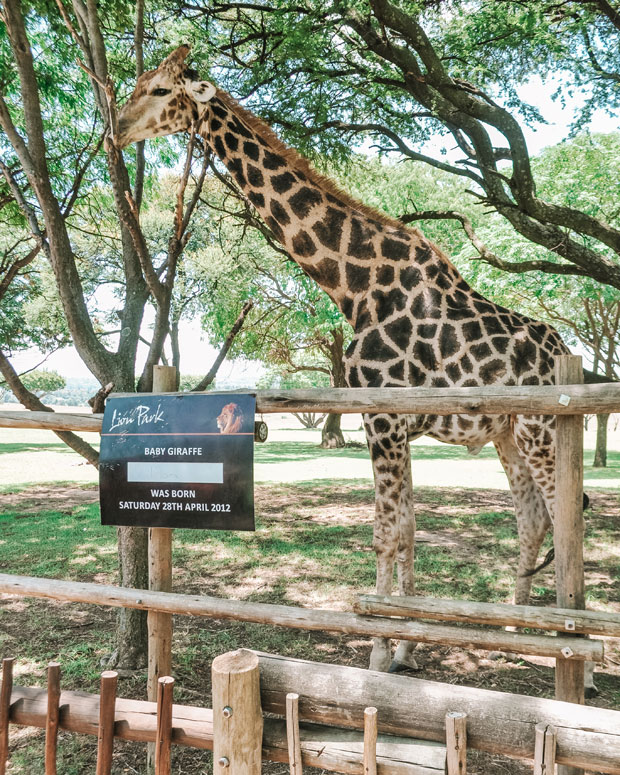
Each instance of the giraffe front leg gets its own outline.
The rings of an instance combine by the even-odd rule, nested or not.
[[[372,462],[375,485],[375,518],[373,538],[373,547],[376,554],[376,594],[381,595],[391,595],[393,586],[394,566],[399,546],[399,507],[405,468],[405,450],[407,464],[410,465],[404,423],[398,417],[389,415],[365,416],[365,427]],[[387,671],[391,661],[391,639],[376,637],[373,641],[373,645],[370,659],[370,670]]]
[[[411,468],[409,457],[409,449],[407,449],[407,461],[404,473],[399,508],[399,542],[397,558],[398,584],[400,595],[414,596],[415,592],[415,576],[414,569],[415,547],[415,534],[416,526]],[[401,640],[397,648],[389,672],[397,672],[405,669],[417,670],[418,666],[414,654],[417,643],[410,641]]]

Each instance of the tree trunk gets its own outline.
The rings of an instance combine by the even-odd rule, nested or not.
[[[607,467],[607,433],[609,417],[609,414],[597,414],[597,428],[595,454],[593,463],[593,467]]]
[[[146,612],[134,609],[120,608],[117,629],[117,645],[111,662],[117,670],[134,670],[146,667],[148,650],[147,640]],[[122,586],[143,589],[148,588],[148,530],[144,528],[128,527],[118,527],[117,531],[120,574]]]
[[[344,331],[342,325],[340,327],[331,331],[332,340],[328,346],[329,355],[331,363],[331,383],[333,387],[346,387],[343,358],[344,354]],[[341,414],[329,414],[326,419],[322,429],[322,436],[321,447],[327,449],[341,448],[345,446],[345,440],[341,428]]]
[[[116,647],[107,667],[125,671],[145,669],[148,661],[148,644],[147,615],[145,611],[134,609],[121,608],[118,613]],[[119,569],[120,586],[138,589],[148,589],[148,528],[123,526],[117,529]],[[128,381],[119,376],[115,385],[115,392],[134,392],[134,380],[133,375]]]
[[[345,440],[341,428],[341,414],[329,414],[326,419],[322,429],[322,436],[321,447],[326,449],[341,448],[345,446]]]

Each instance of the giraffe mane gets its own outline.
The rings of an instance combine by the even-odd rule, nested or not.
[[[414,227],[410,227],[399,220],[383,212],[365,204],[351,196],[333,182],[330,178],[319,173],[301,153],[285,144],[275,133],[268,123],[256,116],[241,105],[228,93],[218,88],[217,96],[225,105],[231,109],[253,130],[260,134],[278,154],[284,157],[289,164],[293,165],[306,175],[308,179],[320,186],[326,192],[336,197],[359,213],[380,223],[402,231],[409,232],[421,239],[426,239],[420,230]],[[434,245],[435,250],[441,253],[438,247]]]

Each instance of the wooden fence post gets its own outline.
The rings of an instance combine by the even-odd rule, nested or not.
[[[378,726],[377,719],[378,711],[374,706],[370,706],[364,709],[364,728],[363,751],[363,765],[364,775],[377,775],[377,746]]]
[[[172,614],[150,611],[147,616],[148,638],[148,660],[147,699],[156,703],[158,697],[158,682],[161,677],[169,676],[172,672],[172,660],[171,656],[173,629]],[[167,592],[172,592],[172,529],[150,527],[148,533],[148,552],[149,590]],[[155,365],[153,369],[153,393],[175,392],[177,387],[177,372],[175,367]],[[153,743],[147,745],[147,772],[154,773],[155,759],[155,748]]]
[[[556,742],[557,740],[555,727],[548,725],[543,722],[536,726],[535,750],[534,763],[534,771],[533,775],[555,775],[555,764]]]
[[[252,652],[242,649],[218,656],[212,663],[213,725],[214,745],[213,749],[214,767],[214,775],[260,775],[261,771],[263,721],[260,697],[258,656]]]
[[[288,693],[286,697],[286,725],[290,775],[303,775],[299,723],[299,695],[295,693]]]
[[[172,618],[170,614],[148,611],[148,678],[147,691],[149,701],[157,701],[158,681],[160,677],[169,676],[171,672]],[[149,570],[149,589],[155,591],[171,592],[172,588],[172,530],[168,528],[149,528],[148,558]],[[153,392],[172,392],[176,390],[176,367],[153,366]]]
[[[60,681],[60,665],[56,662],[50,662],[48,665],[47,682],[47,706],[45,740],[45,775],[56,775],[57,771],[57,742],[59,719]]]
[[[157,728],[155,748],[155,775],[170,775],[171,755],[173,690],[175,681],[171,676],[159,678],[158,685],[157,710]]]
[[[562,608],[585,609],[585,592],[583,550],[584,531],[583,514],[583,415],[558,415],[556,421],[556,485],[554,527],[554,535],[557,605]],[[556,699],[575,703],[584,704],[584,664],[583,660],[561,659],[557,658],[555,671]],[[555,385],[581,384],[583,380],[582,360],[580,356],[563,355],[556,358],[555,375]],[[561,765],[558,769],[558,775],[577,775],[584,771],[578,768]]]
[[[446,722],[446,746],[447,752],[446,771],[447,775],[466,775],[467,735],[466,728],[467,718],[467,714],[460,712],[451,712],[446,713],[445,724]]]
[[[2,682],[0,690],[0,775],[4,775],[8,758],[9,744],[9,723],[11,700],[13,681],[13,658],[4,658],[2,661]]]
[[[111,771],[115,731],[115,713],[118,673],[114,671],[105,671],[101,674],[100,691],[100,702],[96,775],[110,775]]]

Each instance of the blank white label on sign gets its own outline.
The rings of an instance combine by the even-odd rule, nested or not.
[[[206,484],[223,484],[223,463],[160,462],[127,462],[127,482],[167,483]]]

